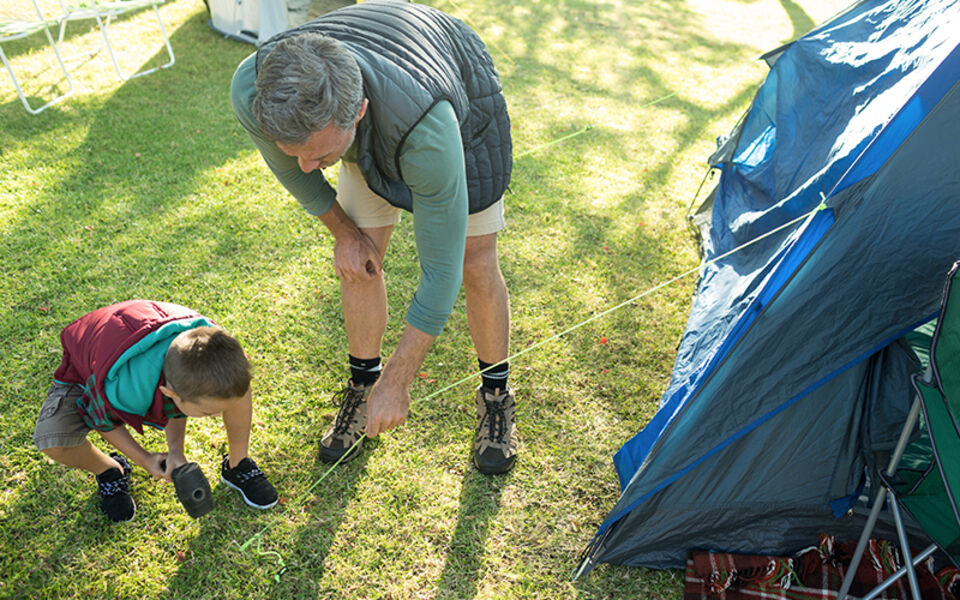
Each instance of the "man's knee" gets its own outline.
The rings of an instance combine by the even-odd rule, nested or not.
[[[468,280],[499,278],[499,266],[496,242],[496,234],[467,238],[464,260],[464,278]]]
[[[344,279],[340,279],[341,290],[342,294],[349,296],[373,294],[384,288],[385,282],[385,275],[383,270],[378,273],[371,274],[369,278],[360,280],[348,281]]]

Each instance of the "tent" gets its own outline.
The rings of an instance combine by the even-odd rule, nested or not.
[[[286,0],[204,0],[210,16],[209,25],[214,31],[234,39],[259,46],[275,34],[288,28],[288,9]]]
[[[210,16],[209,25],[214,31],[236,40],[260,46],[274,35],[291,27],[297,26],[330,10],[355,3],[354,0],[204,0]]]
[[[893,446],[912,399],[908,377],[920,364],[903,336],[936,316],[944,275],[960,252],[960,3],[950,0],[878,0],[858,3],[803,37],[765,57],[772,67],[747,113],[710,160],[720,171],[719,183],[694,220],[700,224],[704,260],[694,301],[669,385],[652,420],[614,456],[622,494],[585,551],[577,576],[602,562],[659,568],[683,567],[690,549],[785,555],[815,544],[819,532],[856,538],[862,525],[856,509],[872,470]]]

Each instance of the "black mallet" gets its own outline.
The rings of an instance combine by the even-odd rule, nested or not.
[[[174,469],[171,476],[179,500],[189,515],[194,518],[199,518],[213,509],[214,502],[209,482],[196,462],[188,462]],[[161,465],[165,470],[165,460]]]

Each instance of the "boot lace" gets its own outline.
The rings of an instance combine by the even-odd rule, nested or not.
[[[487,426],[487,437],[495,443],[499,444],[503,442],[506,431],[505,402],[496,401],[485,398],[483,400],[486,410],[485,418]]]
[[[340,408],[335,421],[334,428],[334,432],[338,434],[347,433],[353,424],[358,408],[365,398],[363,392],[347,386],[332,396],[332,401],[335,405],[339,404]]]

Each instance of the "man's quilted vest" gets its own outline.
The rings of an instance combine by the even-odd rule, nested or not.
[[[407,135],[437,102],[445,99],[451,103],[457,116],[464,150],[470,214],[489,207],[501,197],[509,182],[512,165],[512,148],[509,118],[499,78],[484,44],[475,33],[460,21],[433,8],[410,3],[370,0],[360,4],[348,6],[275,36],[266,42],[257,53],[257,70],[279,40],[305,32],[315,32],[340,40],[357,60],[363,79],[364,95],[370,100],[366,115],[359,124],[356,137],[358,164],[369,187],[397,207],[412,211],[411,191],[402,181],[399,163],[399,152]]]
[[[127,424],[142,433],[144,420],[163,427],[168,419],[163,413],[163,399],[158,387],[162,382],[158,380],[153,403],[147,415],[141,416],[128,413],[111,407],[104,391],[104,382],[110,369],[126,350],[150,333],[175,320],[200,317],[198,313],[188,308],[172,303],[138,300],[131,300],[98,309],[81,317],[63,329],[60,336],[63,349],[62,363],[53,376],[55,380],[83,385],[86,394],[95,395],[103,399],[105,405]]]

